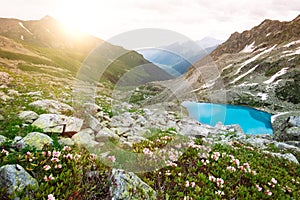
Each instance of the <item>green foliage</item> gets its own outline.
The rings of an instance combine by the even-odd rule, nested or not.
[[[108,185],[107,178],[109,169],[101,163],[92,155],[84,149],[78,148],[76,147],[72,149],[61,146],[57,148],[46,145],[42,151],[38,151],[29,148],[18,151],[9,150],[8,155],[0,154],[0,166],[7,164],[11,164],[18,163],[38,181],[38,186],[32,186],[20,192],[16,192],[13,196],[17,197],[21,197],[21,199],[47,199],[48,194],[53,194],[56,199],[102,199],[107,197],[108,193]],[[5,188],[1,188],[1,197],[9,199],[5,192]],[[10,149],[6,145],[1,148],[4,149]],[[96,170],[96,174],[92,175]]]

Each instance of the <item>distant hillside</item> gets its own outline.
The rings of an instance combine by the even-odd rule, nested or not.
[[[82,63],[88,56],[92,50],[101,44],[102,53],[98,55],[98,62],[113,62],[109,68],[105,72],[102,80],[115,84],[124,73],[135,67],[149,62],[136,52],[127,50],[107,43],[98,38],[76,31],[68,30],[56,20],[50,16],[46,16],[40,20],[25,21],[17,19],[12,19],[0,18],[0,65],[9,66],[31,74],[37,74],[43,77],[49,77],[62,78],[63,81],[72,80],[74,79]],[[164,80],[173,78],[162,70],[160,72],[161,75],[159,80]],[[122,57],[118,58],[114,61],[110,56],[117,52],[122,52]],[[146,76],[152,77],[153,74],[146,73]],[[157,68],[157,66],[152,67]]]
[[[221,41],[211,38],[207,37],[197,42],[193,41],[179,42],[171,44],[172,45],[164,46],[159,48],[153,49],[140,50],[139,53],[143,54],[146,59],[156,64],[173,76],[177,77],[185,73],[191,65],[198,61],[205,56],[212,52],[221,42]]]
[[[160,94],[160,100],[170,95],[170,91],[176,90],[177,99],[179,94],[183,100],[185,95],[189,98],[191,94],[197,97],[197,101],[245,105],[267,110],[273,113],[300,109],[300,23],[300,15],[290,22],[284,22],[269,20],[265,20],[261,24],[241,33],[233,33],[229,39],[218,47],[210,54],[197,62],[182,76],[173,80],[164,83],[169,89]]]

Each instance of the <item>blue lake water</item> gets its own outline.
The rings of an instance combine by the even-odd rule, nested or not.
[[[199,122],[213,126],[220,122],[225,125],[238,124],[243,129],[244,133],[249,134],[273,134],[273,131],[271,123],[271,114],[248,107],[222,104],[201,103],[189,102],[183,102],[183,106],[187,108],[190,116],[198,120]]]

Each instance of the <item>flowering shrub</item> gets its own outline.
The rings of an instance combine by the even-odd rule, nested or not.
[[[15,196],[19,196],[23,199],[46,199],[50,200],[59,199],[100,199],[105,198],[108,194],[108,183],[107,178],[109,169],[95,158],[95,156],[83,149],[75,147],[73,148],[67,146],[63,147],[55,148],[47,146],[42,151],[38,151],[28,148],[19,152],[15,151],[10,152],[4,148],[0,149],[2,152],[0,155],[0,166],[12,163],[18,163],[38,181],[38,186],[31,186],[25,191],[13,194],[10,198]],[[88,175],[96,170],[99,175],[100,176],[94,177]],[[1,194],[1,196],[5,196],[5,194]],[[5,191],[0,191],[0,192],[5,193]]]

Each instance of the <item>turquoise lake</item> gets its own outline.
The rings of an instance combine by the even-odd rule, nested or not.
[[[244,133],[249,134],[273,134],[273,131],[271,123],[271,114],[252,108],[243,106],[239,106],[223,104],[200,103],[190,102],[183,102],[182,105],[187,108],[190,116],[198,120],[199,122],[213,126],[220,122],[225,125],[238,124],[243,129]]]

